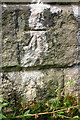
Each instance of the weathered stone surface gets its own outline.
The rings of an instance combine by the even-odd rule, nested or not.
[[[32,4],[30,5],[3,5],[3,13],[2,17],[3,21],[3,27],[7,28],[5,30],[4,28],[4,33],[10,33],[10,34],[15,32],[15,28],[16,29],[21,31],[21,30],[25,31],[26,30],[33,29],[31,30],[36,29],[40,30],[45,29],[47,29],[51,27],[58,28],[60,28],[67,25],[68,29],[70,29],[72,28],[70,27],[71,25],[74,29],[76,24],[77,24],[75,20],[75,10],[73,14],[74,6],[66,6],[66,5],[63,7],[59,5],[54,6],[56,5],[40,4]],[[76,9],[77,5],[75,8]],[[13,30],[14,32],[12,32]],[[5,27],[6,26],[8,27]]]
[[[73,13],[74,7],[75,6],[69,6],[69,7],[65,5],[64,7],[63,7],[59,5],[58,5],[54,6],[56,5],[40,4],[32,4],[30,5],[3,5],[2,24],[3,22],[3,34],[13,34],[17,31],[19,30],[20,31],[25,31],[30,29],[34,30],[41,29],[40,30],[52,28],[52,27],[57,28],[64,28],[62,27],[69,29],[73,34],[73,30],[74,32],[77,26],[75,25],[77,25],[75,17],[75,10]],[[77,5],[75,8],[76,9]]]
[[[74,41],[71,42],[72,36],[71,37],[70,41],[67,41],[70,39],[66,38],[66,43],[64,39],[65,35],[62,36],[64,37],[60,37],[60,35],[56,37],[55,33],[51,34],[49,30],[49,32],[41,31],[29,31],[31,32],[22,33],[22,32],[18,33],[17,40],[17,41],[13,38],[10,37],[3,39],[2,44],[3,42],[2,57],[2,66],[11,66],[20,65],[24,67],[41,65],[51,65],[56,66],[54,65],[61,66],[66,66],[66,65],[70,66],[76,63],[77,55],[77,48],[74,44]],[[72,43],[74,45],[68,45]],[[21,35],[19,34],[21,33]]]
[[[27,24],[28,26],[28,17],[29,15],[27,14],[31,13],[29,11],[29,6],[28,8],[27,6],[25,11],[25,6],[13,5],[9,5],[6,7],[3,6],[2,22],[2,67],[9,66],[15,66],[20,64],[19,49],[19,44],[17,38],[17,32],[20,31],[26,31],[24,30],[28,28]]]
[[[77,54],[77,48],[74,44],[73,42],[73,45],[68,45],[72,43],[71,42],[67,40],[69,39],[67,38],[66,37],[66,41],[68,41],[68,42],[64,42],[65,40],[64,41],[64,35],[62,35],[63,37],[60,38],[60,35],[56,37],[56,35],[54,35],[54,30],[52,35],[50,32],[49,34],[50,30],[49,32],[41,31],[30,31],[30,34],[29,32],[27,33],[23,33],[22,39],[20,36],[19,42],[20,40],[20,44],[21,50],[22,50],[20,54],[22,55],[20,55],[21,61],[21,66],[26,67],[30,66],[45,65],[52,65],[57,67],[62,66],[70,66],[76,64]],[[57,38],[59,37],[60,39]]]
[[[61,9],[59,7],[55,6],[51,6],[47,4],[42,4],[44,3],[40,4],[31,4],[30,6],[31,10],[31,14],[29,20],[29,26],[33,29],[46,29],[47,27],[51,27],[55,25],[54,19],[55,13],[57,17],[58,15],[59,17],[60,12],[61,14]]]
[[[7,38],[3,40],[2,53],[2,63],[1,65],[0,68],[1,66],[4,67],[8,66],[6,67],[10,66],[14,66],[19,65],[19,61],[18,48],[18,44],[17,43],[13,43],[14,41],[13,42],[11,38],[10,40]]]
[[[62,66],[70,66],[76,63],[77,55],[77,48],[76,50],[77,41],[76,37],[77,25],[76,20],[72,12],[71,6],[63,6],[65,7],[60,6],[56,6],[52,5],[52,6],[45,4],[33,4],[29,5],[13,5],[3,6],[2,25],[3,32],[2,37],[2,43],[3,47],[2,52],[3,56],[2,57],[3,60],[2,67],[9,66],[15,66],[17,65],[25,67],[31,66],[44,65],[52,65],[57,67]],[[32,30],[40,30],[38,31],[27,31],[29,32],[26,31],[31,29]]]
[[[77,66],[73,68],[68,68],[64,70],[64,83],[65,95],[69,94],[70,95],[77,96],[75,97],[80,97],[80,93],[79,95],[80,91],[79,93],[80,89],[80,74],[79,67]]]
[[[51,69],[47,70],[49,69],[45,70],[35,70],[31,71],[15,72],[7,72],[9,73],[5,72],[2,76],[2,80],[3,82],[2,86],[3,94],[4,96],[6,92],[6,98],[10,96],[7,95],[11,95],[13,90],[14,92],[15,90],[15,94],[17,94],[23,97],[22,98],[22,99],[30,101],[35,100],[44,100],[42,101],[49,99],[51,97],[57,96],[56,95],[55,91],[59,86],[59,89],[63,87],[63,74],[62,70]]]
[[[3,32],[4,38],[6,34],[7,36],[10,32],[10,36],[12,32],[13,35],[18,33],[15,32],[20,31],[24,31],[28,29],[29,31],[29,26],[28,28],[29,24],[28,20],[31,12],[30,11],[30,6],[26,5],[8,5],[4,6],[3,4],[3,8],[2,21]]]
[[[80,66],[80,46],[77,46],[78,55],[77,60],[77,64],[79,64]]]
[[[12,28],[14,27],[13,31],[15,29],[19,30],[23,30],[26,31],[24,30],[35,29],[47,29],[45,28],[54,26],[54,22],[53,20],[56,13],[56,17],[57,15],[58,17],[61,12],[61,9],[59,7],[55,6],[51,6],[47,4],[33,4],[29,5],[3,5],[3,23],[4,24],[8,26],[8,30],[6,29],[7,30],[6,33],[9,32],[10,28],[11,29],[10,33],[12,30],[12,29],[10,27],[10,25],[13,27]],[[11,24],[12,20],[13,22],[14,23]],[[5,19],[6,17],[6,20],[4,20]],[[11,23],[9,24],[7,23]],[[11,25],[14,24],[13,25],[13,26]]]
[[[80,64],[79,49],[79,41],[77,41],[77,39],[76,35],[78,34],[77,31],[78,25],[76,21],[76,16],[78,15],[75,10],[76,6],[68,6],[54,5],[44,4],[39,4],[17,5],[3,5],[2,24],[2,65],[4,71],[1,75],[2,82],[0,86],[1,87],[0,91],[1,91],[5,98],[10,99],[13,105],[14,101],[21,100],[21,102],[23,98],[24,103],[27,101],[36,101],[43,100],[43,101],[52,97],[54,97],[58,94],[54,94],[57,87],[58,88],[59,87],[61,93],[61,87],[62,89],[64,85],[65,87],[65,94],[71,94],[76,96],[80,95],[79,80],[80,76],[77,68],[73,68],[72,66]],[[28,67],[29,68],[24,68],[24,67]],[[55,67],[56,69],[52,68]]]

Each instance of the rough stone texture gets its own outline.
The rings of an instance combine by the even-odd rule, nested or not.
[[[67,7],[57,6],[52,6],[45,4],[33,4],[29,5],[9,5],[6,7],[4,8],[3,6],[3,13],[2,18],[3,22],[3,42],[2,40],[3,46],[3,52],[2,50],[3,56],[3,62],[2,66],[14,66],[19,65],[23,67],[34,66],[41,65],[66,66],[70,66],[76,64],[77,55],[77,51],[76,47],[77,43],[76,35],[77,29],[77,23],[75,18],[73,14],[71,6]]]
[[[60,8],[56,6],[52,6],[45,4],[31,4],[30,6],[31,10],[31,14],[29,20],[29,25],[31,28],[32,29],[46,29],[47,27],[51,27],[55,25],[54,18],[55,13],[57,17],[58,16],[59,16],[61,12],[61,9]]]
[[[80,89],[80,72],[78,66],[77,66],[73,68],[59,69],[55,69],[49,68],[51,69],[37,70],[32,70],[26,71],[24,70],[20,72],[16,71],[17,72],[5,72],[1,74],[2,83],[0,87],[1,87],[2,94],[4,94],[4,96],[7,100],[9,98],[11,101],[11,98],[13,103],[13,99],[12,99],[16,94],[19,100],[19,97],[23,102],[24,103],[25,103],[28,101],[44,101],[54,97],[58,94],[56,94],[56,89],[60,90],[59,91],[58,95],[63,93],[61,93],[61,92],[64,86],[64,94],[67,95],[67,94],[77,96],[75,97],[79,98],[80,92],[79,93]],[[25,100],[27,99],[27,101]]]
[[[56,95],[55,91],[59,86],[59,89],[63,88],[63,72],[62,70],[52,69],[47,70],[49,69],[46,70],[35,70],[31,71],[15,72],[5,72],[1,75],[2,79],[2,83],[3,83],[1,87],[2,87],[3,93],[4,93],[6,98],[11,95],[12,97],[12,92],[15,91],[17,95],[18,94],[21,94],[22,98],[25,103],[26,99],[29,101],[36,100],[46,100],[50,98],[51,97],[57,96]]]
[[[18,49],[17,51],[18,46],[19,45],[12,42],[13,41],[8,41],[8,38],[7,41],[4,39],[4,43],[2,51],[2,67],[9,66],[13,66],[18,65],[19,62],[18,57],[19,59],[18,53]]]
[[[61,40],[60,35],[58,37],[53,30],[53,32],[49,31],[50,32],[40,31],[29,31],[31,32],[27,32],[20,34],[22,35],[18,37],[20,49],[21,49],[20,54],[21,62],[21,66],[25,67],[32,66],[43,65],[64,66],[68,65],[69,66],[74,65],[76,63],[77,55],[77,49],[73,42],[72,45],[68,45],[72,43],[68,40],[68,38],[65,39],[69,42],[65,42],[63,41],[65,36],[67,35],[64,34]]]
[[[75,66],[80,64],[79,46],[79,42],[77,39],[77,34],[79,34],[77,31],[78,25],[76,20],[77,14],[77,6],[67,5],[54,5],[44,4],[40,3],[42,4],[38,4],[16,5],[3,5],[2,24],[2,61],[3,73],[1,74],[2,80],[2,84],[0,85],[1,89],[0,89],[3,94],[5,98],[7,98],[12,101],[13,105],[15,100],[16,101],[15,95],[16,97],[17,95],[19,100],[28,101],[46,100],[57,95],[54,94],[55,88],[59,88],[60,93],[62,88],[66,85],[64,94],[71,94],[80,97],[80,93],[79,82],[80,74],[78,71],[78,67],[76,68]],[[14,102],[12,98],[12,96],[14,98]]]
[[[19,49],[19,44],[17,38],[17,31],[25,31],[25,28],[28,28],[28,17],[29,15],[27,14],[30,14],[29,10],[29,6],[28,8],[27,6],[25,11],[25,6],[20,5],[23,6],[19,8],[19,6],[14,5],[10,5],[7,7],[3,7],[2,22],[2,67],[7,66],[15,66],[20,64]],[[24,7],[24,11],[23,9]]]
[[[68,68],[64,70],[64,80],[65,92],[66,96],[67,94],[77,96],[75,97],[79,97],[79,95],[80,91],[79,93],[80,89],[80,74],[79,67],[77,66],[74,68]]]

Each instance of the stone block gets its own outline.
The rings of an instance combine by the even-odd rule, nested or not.
[[[45,4],[33,4],[29,5],[8,5],[4,6],[3,4],[2,24],[2,58],[3,64],[2,62],[2,67],[9,66],[14,66],[19,65],[23,67],[35,66],[40,65],[52,65],[57,67],[62,66],[70,66],[74,64],[76,64],[77,55],[77,51],[76,47],[77,43],[76,33],[77,29],[77,23],[74,15],[72,11],[71,6],[67,6],[61,7],[63,6],[57,6]]]
[[[39,66],[47,65],[51,65],[57,67],[71,66],[75,64],[76,64],[77,56],[77,48],[75,44],[74,46],[74,39],[72,45],[68,45],[72,43],[71,42],[70,40],[69,42],[67,37],[65,41],[63,36],[62,39],[59,39],[60,35],[57,35],[57,37],[53,34],[49,34],[49,32],[48,31],[44,32],[46,31],[29,31],[31,32],[22,33],[19,40],[20,48],[21,50],[20,54],[21,62],[21,66],[25,67],[34,66],[41,65]],[[54,34],[54,31],[53,32]],[[71,37],[72,39],[72,36]]]
[[[61,38],[59,33],[56,38],[56,36],[54,32],[51,34],[50,31],[32,31],[28,32],[18,32],[17,38],[12,36],[8,36],[8,38],[3,39],[2,42],[2,66],[14,66],[19,65],[23,67],[35,66],[40,65],[52,65],[57,67],[62,66],[70,66],[76,64],[77,56],[78,53],[76,45],[74,45],[76,39],[71,41],[72,37],[72,36],[68,38],[68,36],[65,40],[64,36],[65,36],[64,34]],[[70,42],[69,40],[70,39]]]
[[[59,86],[59,89],[63,88],[63,74],[62,70],[52,69],[47,70],[49,69],[45,70],[40,70],[26,71],[16,72],[18,71],[14,72],[4,72],[1,77],[2,77],[3,83],[2,81],[2,86],[1,85],[0,87],[2,87],[2,89],[3,94],[6,98],[7,100],[7,96],[9,98],[8,94],[9,95],[13,97],[12,95],[12,91],[15,91],[15,95],[16,94],[20,95],[21,99],[23,99],[23,101],[35,101],[33,100],[38,101],[36,100],[42,101],[47,100],[52,97],[55,97],[57,95],[56,90]],[[6,91],[6,96],[5,94]]]

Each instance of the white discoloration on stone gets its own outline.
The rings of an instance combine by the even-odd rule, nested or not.
[[[54,6],[55,7],[50,7],[50,11],[53,13],[61,13],[62,9],[61,11],[61,8]]]
[[[41,71],[26,71],[28,72],[24,71],[26,72],[21,72],[21,74],[22,82],[21,82],[23,87],[26,98],[28,98],[29,101],[34,100],[35,97],[36,99],[36,85],[42,86],[42,81],[39,80],[41,79],[45,76],[44,75]]]
[[[29,80],[29,81],[33,79],[34,80],[32,81],[37,80],[43,77],[45,75],[40,71],[28,71],[26,72],[27,71],[23,72],[22,71],[21,76],[23,81],[21,82],[25,83],[24,82]]]
[[[5,4],[1,5],[4,7],[7,7],[7,5]]]
[[[39,96],[42,100],[47,98],[45,97],[51,94],[50,93],[50,91],[53,91],[53,93],[51,93],[52,97],[54,94],[54,91],[56,86],[58,85],[57,82],[59,82],[63,80],[62,71],[61,71],[54,69],[47,69],[45,70],[33,70],[29,71],[13,72],[9,72],[7,73],[6,71],[5,76],[7,76],[3,78],[3,82],[4,80],[3,86],[5,86],[4,90],[6,91],[7,90],[8,95],[9,93],[11,94],[12,87],[16,92],[20,93],[21,97],[22,95],[26,100],[27,103],[27,99],[29,101],[33,101],[34,99],[38,99]],[[62,83],[63,82],[59,83],[62,84]],[[9,90],[10,88],[10,92]]]
[[[25,97],[29,100],[27,101],[33,101],[34,99],[35,97],[36,99],[36,88],[33,89],[29,88],[28,87],[28,92],[25,93]]]
[[[36,30],[37,29],[44,29],[44,28],[42,24],[42,23],[39,22],[40,14],[41,13],[45,10],[43,9],[47,9],[51,7],[49,5],[39,4],[32,4],[30,5],[31,9],[31,14],[29,20],[29,27],[33,28],[34,26]]]
[[[25,52],[24,57],[23,55],[22,62],[21,60],[22,66],[28,67],[26,66],[32,66],[33,64],[33,67],[38,59],[38,57],[39,59],[42,52],[46,52],[48,49],[48,45],[46,41],[46,38],[45,31],[30,31],[30,35],[32,38],[28,46],[24,46],[23,48]],[[42,62],[42,59],[39,61],[41,65]]]
[[[47,4],[39,3],[41,4],[38,3],[36,4],[32,4],[30,5],[31,9],[31,14],[29,20],[29,27],[37,29],[43,29],[47,27],[43,26],[43,25],[40,20],[40,19],[44,21],[45,19],[43,15],[44,10],[50,10],[51,13],[60,13],[61,12],[61,8],[55,7],[56,6],[51,6]],[[42,16],[41,17],[41,15],[42,15]]]
[[[79,9],[78,5],[72,5],[72,9],[75,17],[78,17]]]

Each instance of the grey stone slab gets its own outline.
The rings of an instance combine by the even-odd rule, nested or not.
[[[77,47],[73,44],[74,45],[67,45],[67,43],[65,42],[63,42],[64,38],[63,36],[61,39],[58,39],[58,35],[57,34],[57,39],[55,35],[51,36],[53,34],[50,34],[44,31],[29,31],[31,32],[23,33],[23,37],[21,33],[22,39],[19,35],[20,39],[19,40],[21,52],[20,53],[21,62],[21,66],[25,67],[34,66],[41,65],[39,66],[48,65],[52,65],[57,67],[64,66],[71,66],[75,64],[76,64],[77,56]],[[66,42],[67,41],[70,39],[66,38]],[[72,41],[72,36],[71,39]],[[52,33],[54,33],[53,31]],[[66,35],[65,33],[64,35]],[[69,44],[71,42],[68,43]]]
[[[59,86],[59,91],[62,87],[63,89],[63,74],[62,70],[52,69],[47,70],[49,69],[45,70],[34,70],[30,71],[16,72],[5,72],[2,74],[3,82],[1,86],[0,87],[2,87],[3,94],[7,100],[8,99],[10,98],[11,101],[14,99],[12,90],[13,91],[14,91],[16,95],[20,95],[16,97],[19,97],[18,100],[21,96],[21,101],[22,99],[23,103],[30,101],[35,101],[33,100],[38,101],[36,100],[41,101],[48,100],[50,98],[56,96],[56,90]],[[12,98],[10,97],[13,97],[13,98]]]
[[[25,103],[32,101],[44,101],[49,99],[58,95],[61,95],[62,93],[61,94],[62,88],[65,96],[68,95],[66,94],[76,96],[77,99],[79,97],[80,89],[80,73],[78,67],[73,67],[75,68],[56,69],[52,69],[36,70],[25,71],[15,72],[5,72],[1,74],[2,82],[0,86],[0,91],[2,87],[3,88],[1,92],[3,92],[3,94],[6,99],[10,99],[11,103],[15,101],[14,100],[13,92],[17,95],[18,99],[19,99]],[[58,94],[56,93],[56,89],[59,90]],[[64,90],[63,88],[64,86]]]
[[[18,64],[24,67],[34,66],[41,65],[52,65],[57,67],[62,66],[70,66],[76,64],[77,56],[77,46],[76,48],[77,42],[76,33],[78,26],[75,17],[75,10],[73,14],[72,8],[73,9],[78,7],[76,6],[57,6],[41,5],[40,8],[36,5],[37,8],[35,10],[35,8],[34,4],[30,5],[11,5],[3,6],[2,23],[2,46],[3,62],[3,66],[11,66],[18,65]],[[37,13],[36,10],[38,8],[38,9]]]

